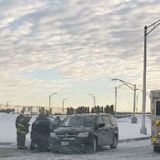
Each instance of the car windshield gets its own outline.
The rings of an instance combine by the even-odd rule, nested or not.
[[[93,116],[79,116],[75,115],[77,116],[69,116],[64,119],[60,125],[60,126],[67,127],[93,127],[95,123],[95,117]]]

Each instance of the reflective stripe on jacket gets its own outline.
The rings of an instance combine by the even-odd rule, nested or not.
[[[17,131],[18,133],[27,134],[29,131],[29,119],[26,117],[22,115],[19,115],[16,120],[16,125]]]

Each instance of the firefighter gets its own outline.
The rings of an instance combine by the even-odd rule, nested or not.
[[[16,123],[17,137],[17,148],[20,149],[27,149],[27,147],[25,147],[26,136],[29,131],[29,125],[30,117],[29,117],[25,115],[24,114],[24,110],[22,110],[20,114],[16,119]]]

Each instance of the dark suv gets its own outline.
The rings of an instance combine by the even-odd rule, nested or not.
[[[78,148],[78,151],[85,151],[88,149],[91,151],[96,152],[98,147],[109,146],[111,147],[109,148],[116,148],[118,143],[118,127],[115,119],[113,115],[107,114],[78,114],[80,115],[75,115],[67,116],[62,122],[58,128],[53,131],[50,135],[51,140],[50,147],[51,151],[56,152],[62,152],[77,151]]]

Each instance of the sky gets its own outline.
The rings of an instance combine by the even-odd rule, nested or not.
[[[74,107],[85,105],[86,106],[93,106],[93,99],[88,93],[95,95],[97,105],[106,105],[114,104],[114,87],[122,83],[110,80],[113,78],[119,78],[131,83],[136,84],[138,88],[142,88],[143,65],[143,42],[144,26],[149,25],[160,19],[160,0],[33,0],[0,0],[0,91],[0,104],[6,104],[7,100],[10,105],[35,105],[48,106],[48,98],[52,93],[57,92],[52,98],[52,106],[61,108],[63,99],[67,99],[65,102],[65,107],[71,106]],[[152,90],[160,88],[160,59],[159,52],[160,48],[159,44],[160,40],[159,36],[160,32],[160,28],[157,27],[148,37],[147,60],[148,58],[147,79],[147,90],[148,94]],[[123,87],[118,90],[118,111],[132,111],[133,97],[133,91],[126,87]],[[141,92],[137,91],[137,105],[138,111],[141,111],[141,103],[142,99]],[[149,110],[149,99],[147,96],[147,110]]]

